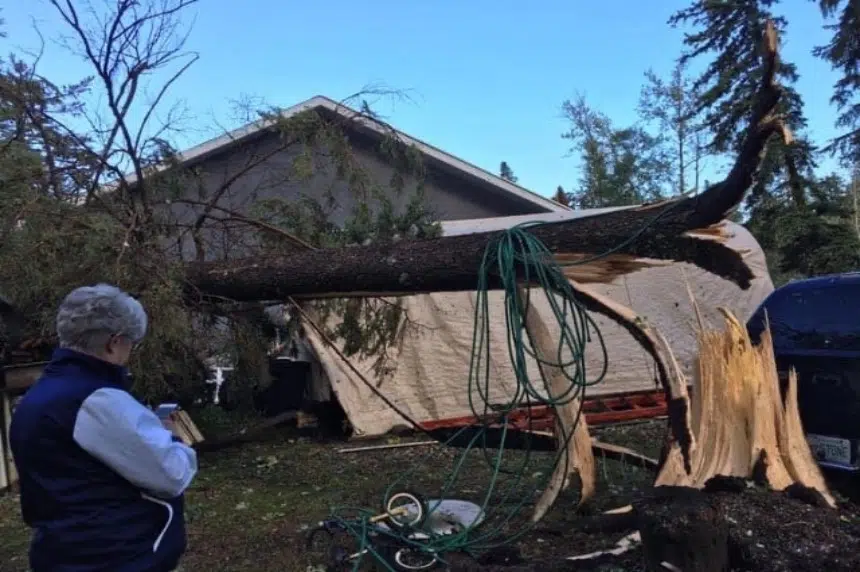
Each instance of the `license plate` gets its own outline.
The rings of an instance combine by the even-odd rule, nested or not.
[[[830,463],[846,467],[851,467],[851,442],[845,439],[809,434],[808,433],[807,437],[811,450],[819,462],[823,462]]]

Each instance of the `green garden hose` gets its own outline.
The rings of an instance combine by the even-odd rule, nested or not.
[[[477,419],[487,419],[471,438],[453,468],[437,499],[449,498],[470,452],[475,449],[481,449],[491,468],[490,480],[480,505],[487,519],[478,527],[468,526],[452,534],[435,536],[418,541],[409,538],[406,532],[395,529],[387,531],[399,544],[441,559],[447,552],[479,553],[513,542],[528,532],[534,525],[529,522],[512,533],[505,528],[530,500],[536,490],[545,488],[553,471],[562,460],[567,464],[566,446],[559,447],[550,470],[544,472],[541,482],[528,484],[528,491],[524,482],[532,452],[527,448],[519,465],[512,470],[503,471],[508,425],[503,421],[515,409],[538,406],[558,407],[577,399],[584,400],[586,389],[601,382],[607,373],[608,357],[606,345],[597,324],[577,300],[574,289],[550,250],[527,229],[536,225],[557,223],[534,223],[517,226],[502,232],[487,245],[479,271],[468,387],[470,408]],[[508,352],[516,380],[514,395],[505,403],[491,403],[490,325],[495,318],[489,311],[490,278],[501,282],[504,300]],[[530,299],[533,293],[521,287],[522,283],[537,285],[545,295],[560,333],[555,357],[539,358],[525,325],[526,313],[535,309]],[[344,509],[334,509],[332,516],[341,522],[357,540],[360,550],[372,555],[388,570],[395,571],[375,549],[369,539],[371,511],[358,511],[358,516],[347,517]],[[561,394],[551,395],[547,379],[540,367],[540,381],[532,380],[527,365],[540,359],[548,366],[560,369],[569,384]],[[573,263],[579,265],[604,257],[627,246],[680,203],[672,203],[629,238],[607,252]],[[596,342],[602,354],[603,365],[595,372],[588,372],[585,351],[590,342]],[[502,439],[498,447],[488,447],[486,441],[487,428],[502,420]],[[511,473],[514,480],[492,507],[490,502],[499,484],[499,477],[504,472]],[[415,468],[401,476],[386,489],[385,500],[412,474],[419,469]],[[569,442],[581,415],[580,411],[569,433],[557,436],[564,446]],[[463,427],[447,441],[452,442],[471,427]],[[358,570],[362,560],[357,558],[353,570]]]

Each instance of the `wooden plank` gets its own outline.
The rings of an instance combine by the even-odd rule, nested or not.
[[[644,468],[648,470],[657,471],[658,467],[658,461],[634,450],[626,447],[593,439],[591,443],[593,454],[597,457],[605,458]],[[421,441],[402,443],[394,443],[351,447],[338,449],[336,453],[343,454],[380,451],[396,449],[430,446],[438,446],[444,444],[441,440],[426,440]],[[535,431],[526,431],[538,437],[542,437],[554,443],[555,439],[554,433],[550,431]]]
[[[403,443],[385,444],[379,445],[355,447],[338,449],[337,453],[342,454],[386,450],[404,448],[409,448],[434,445],[441,445],[441,442],[436,440],[432,440],[428,441],[423,441]]]
[[[24,392],[36,382],[41,375],[45,364],[44,362],[33,363],[11,366],[7,366],[3,368],[3,390],[19,393]]]
[[[194,446],[198,453],[210,452],[224,449],[233,446],[252,441],[260,434],[268,429],[277,425],[296,418],[296,411],[286,411],[271,418],[267,419],[256,425],[224,437],[218,438],[218,437],[195,444]]]
[[[16,483],[18,479],[16,470],[12,456],[9,434],[12,416],[12,401],[13,397],[7,391],[0,391],[0,420],[2,420],[2,431],[0,431],[0,447],[2,447],[2,466],[0,478],[0,488],[5,489],[11,487]]]
[[[191,435],[194,439],[195,443],[204,441],[204,436],[188,413],[184,411],[180,411],[183,421],[186,425]]]
[[[593,440],[592,447],[596,455],[633,465],[639,465],[643,467],[656,472],[659,467],[658,460],[647,456],[632,449],[610,443]]]
[[[194,445],[194,440],[184,423],[182,417],[179,415],[180,411],[175,411],[170,414],[169,418],[175,435],[181,439],[185,444],[190,446]]]
[[[0,400],[4,401],[0,408],[0,436],[0,490],[5,490],[12,485],[8,468],[9,464],[8,460],[11,456],[11,452],[8,446],[8,441],[6,437],[8,433],[9,424],[6,411],[5,401],[9,398],[5,392],[0,392]]]

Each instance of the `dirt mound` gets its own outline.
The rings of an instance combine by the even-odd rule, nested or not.
[[[716,501],[722,506],[730,528],[730,545],[733,570],[765,572],[814,572],[825,570],[831,572],[860,570],[860,516],[855,505],[841,510],[817,507],[792,497],[791,491],[780,493],[756,491],[741,494],[715,493]]]
[[[797,490],[774,492],[752,487],[744,484],[743,488],[723,486],[701,493],[709,508],[716,512],[728,530],[728,559],[730,572],[854,572],[860,569],[860,506],[848,505],[836,510],[815,506],[815,495],[803,495]],[[570,556],[612,548],[618,540],[632,531],[615,531],[611,534],[595,532],[585,533],[578,525],[581,519],[555,523],[553,528],[537,529],[517,546],[518,551],[487,557],[480,560],[457,556],[450,559],[451,571],[548,572],[558,570],[635,571],[646,570],[644,549],[639,547],[618,556],[610,556],[579,562],[567,560]],[[651,503],[662,487],[658,487],[636,504]],[[672,503],[661,493],[667,514],[671,512]],[[689,511],[689,501],[683,501],[683,507]]]

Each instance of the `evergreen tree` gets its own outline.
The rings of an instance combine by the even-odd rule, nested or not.
[[[655,126],[672,152],[672,160],[676,181],[674,191],[678,195],[690,192],[697,193],[701,190],[700,181],[705,155],[705,132],[697,117],[698,107],[698,97],[691,80],[685,73],[685,64],[678,62],[668,79],[661,78],[651,70],[646,72],[646,82],[641,91],[638,111],[644,121]]]
[[[572,142],[571,151],[580,156],[582,173],[578,189],[569,194],[570,204],[577,208],[591,208],[632,205],[655,200],[664,197],[672,175],[671,161],[661,139],[653,136],[640,127],[616,128],[606,115],[591,108],[583,98],[579,96],[576,100],[564,102],[563,109],[570,123],[570,128],[562,137]]]
[[[773,21],[780,38],[785,38],[787,23],[784,18],[774,15],[772,10],[779,0],[738,0],[731,2],[715,2],[711,0],[698,0],[670,18],[670,25],[691,25],[695,30],[685,36],[684,43],[687,49],[679,61],[685,64],[700,57],[711,56],[711,60],[692,86],[699,94],[697,111],[701,113],[704,126],[713,134],[709,149],[716,154],[737,153],[762,78],[761,45],[765,24],[769,18]],[[745,205],[751,217],[761,204],[776,200],[780,203],[805,204],[804,184],[790,185],[787,166],[792,165],[802,179],[810,179],[815,166],[814,147],[802,137],[807,121],[804,115],[802,98],[793,86],[798,77],[796,65],[781,60],[777,73],[783,92],[778,111],[797,141],[789,146],[776,138],[772,141],[756,182]]]
[[[860,101],[856,100],[857,91],[860,86],[860,12],[860,3],[856,0],[819,0],[819,6],[824,17],[830,22],[828,26],[833,32],[833,36],[829,44],[814,48],[814,54],[828,62],[842,74],[834,86],[834,90],[831,100],[840,112],[836,125],[845,131],[828,146],[828,150],[838,153],[844,162],[852,166],[860,163]]]
[[[518,179],[515,175],[513,171],[506,161],[502,161],[500,165],[500,177],[504,179],[513,183],[517,183]]]
[[[566,206],[570,206],[570,202],[568,194],[565,191],[563,187],[560,184],[557,188],[555,193],[553,197],[553,200],[562,205]]]
[[[815,176],[815,147],[805,138],[806,119],[804,115],[802,98],[793,86],[798,76],[795,65],[782,61],[777,76],[783,90],[778,112],[795,137],[789,145],[776,136],[772,139],[757,178],[745,203],[746,224],[766,251],[771,272],[776,283],[792,277],[857,269],[860,244],[851,223],[846,186],[833,176],[818,181]],[[682,64],[703,56],[713,57],[693,85],[699,91],[698,108],[704,124],[714,134],[709,147],[716,153],[737,153],[761,80],[760,47],[766,20],[772,20],[781,37],[785,37],[787,22],[772,12],[778,0],[736,0],[730,3],[700,0],[672,16],[670,24],[691,24],[695,30],[684,39],[687,50],[681,58]]]

